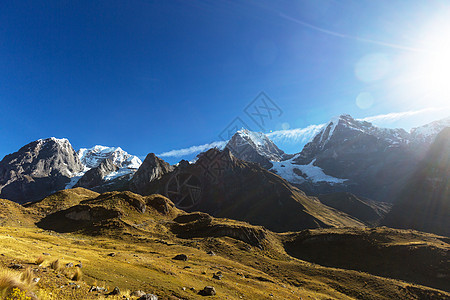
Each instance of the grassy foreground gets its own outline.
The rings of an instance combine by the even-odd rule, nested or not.
[[[232,220],[212,218],[205,214],[188,214],[173,207],[170,200],[157,196],[144,197],[130,193],[91,194],[82,190],[65,192],[36,204],[20,207],[7,202],[0,211],[3,221],[0,227],[0,295],[7,300],[43,299],[137,299],[135,291],[155,294],[160,299],[399,299],[450,299],[450,293],[428,287],[357,271],[336,268],[333,261],[326,263],[327,267],[301,260],[304,253],[296,252],[286,245],[302,242],[305,233],[293,234],[276,234],[259,227]],[[409,237],[404,231],[359,228],[344,230],[345,235],[351,233],[358,237],[371,236],[374,230],[383,236],[394,237]],[[425,237],[419,232],[415,239],[431,247],[441,247],[444,252],[449,246],[438,246],[435,236]],[[213,286],[218,293],[214,296],[201,296],[198,292],[206,286]],[[342,232],[318,229],[313,233],[338,234]],[[187,255],[188,261],[172,259],[179,254]],[[109,295],[116,286],[121,290],[117,295]],[[107,290],[90,291],[92,286],[97,286]],[[88,212],[95,213],[86,221]],[[16,216],[6,213],[14,209]],[[365,251],[358,251],[359,255],[364,256]],[[297,258],[288,254],[294,251]],[[326,250],[322,249],[323,255],[327,255]],[[321,248],[328,246],[321,242]],[[382,263],[390,263],[387,258]],[[19,292],[13,290],[17,285]]]

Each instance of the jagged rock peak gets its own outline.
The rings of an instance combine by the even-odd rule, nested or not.
[[[382,139],[395,144],[405,144],[409,142],[410,136],[404,129],[398,128],[396,129],[382,128],[375,126],[371,123],[363,120],[357,120],[347,114],[343,114],[332,118],[312,140],[312,142],[317,143],[322,148],[331,140],[334,138],[337,132],[342,133],[351,131],[374,136],[379,139]],[[342,137],[339,135],[338,139]]]
[[[194,165],[197,166],[203,166],[205,169],[212,165],[221,166],[227,166],[227,168],[233,164],[238,163],[239,159],[234,156],[232,152],[229,148],[225,148],[221,150],[217,148],[212,148],[208,150],[199,154],[197,157],[198,158]]]
[[[158,157],[153,153],[149,153],[146,157],[144,161],[134,175],[130,182],[130,189],[135,192],[141,194],[146,194],[150,184],[152,181],[159,179],[165,174],[170,172],[173,170],[173,166]]]

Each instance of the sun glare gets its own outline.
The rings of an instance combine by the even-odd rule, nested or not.
[[[450,104],[450,13],[447,18],[438,20],[429,25],[421,34],[420,47],[418,47],[418,51],[408,57],[406,64],[408,71],[407,77],[409,82],[408,86],[415,95],[420,97],[424,103],[430,106],[441,106]]]

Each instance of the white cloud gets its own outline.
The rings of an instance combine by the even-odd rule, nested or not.
[[[309,125],[308,127],[276,131],[266,134],[272,141],[277,142],[288,142],[292,143],[296,142],[303,143],[309,142],[323,127],[326,124],[321,124],[317,125]]]
[[[225,146],[227,142],[225,141],[217,141],[208,144],[193,146],[186,148],[175,150],[173,150],[159,154],[157,155],[160,157],[181,157],[199,153],[214,147],[221,148]]]
[[[438,110],[438,108],[426,108],[421,110],[409,111],[401,112],[385,114],[378,115],[364,118],[357,120],[365,121],[373,123],[388,123],[397,121],[406,118],[413,116]]]

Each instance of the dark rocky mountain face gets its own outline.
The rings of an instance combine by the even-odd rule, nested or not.
[[[173,166],[161,159],[157,157],[154,153],[149,153],[142,164],[136,172],[132,178],[129,183],[129,187],[131,191],[144,195],[149,195],[152,187],[152,182],[160,178],[173,170]]]
[[[226,146],[233,155],[239,159],[250,162],[254,162],[259,164],[266,169],[270,169],[272,165],[271,161],[280,161],[286,154],[281,150],[263,133],[252,132],[246,129],[242,129],[234,134]]]
[[[26,145],[16,152],[6,156],[0,163],[0,198],[4,198],[21,203],[39,200],[53,192],[63,189],[73,175],[83,170],[84,167],[78,157],[68,140],[64,139],[49,138],[36,141]]]
[[[410,228],[450,236],[450,133],[450,128],[446,128],[437,136],[424,159],[418,166],[416,171],[403,190],[398,200],[394,205],[391,212],[386,217],[385,224],[392,227],[403,228]]]
[[[100,186],[105,183],[105,177],[111,173],[116,171],[120,168],[114,164],[113,159],[107,158],[100,163],[100,165],[87,171],[79,180],[75,186],[76,187],[83,187],[89,189],[96,189],[94,188]]]
[[[153,188],[148,190],[148,194],[156,192],[164,194],[176,204],[178,208],[190,211],[202,211],[218,217],[223,217],[246,221],[256,225],[261,225],[278,232],[311,228],[341,226],[362,226],[362,223],[344,213],[339,212],[322,204],[316,199],[307,197],[303,192],[292,186],[288,182],[257,164],[243,161],[236,158],[226,147],[225,150],[211,149],[201,154],[195,164],[190,164],[186,161],[179,164],[175,170],[165,175],[159,180],[153,181]]]
[[[298,186],[309,192],[316,193],[328,192],[332,190],[348,191],[360,196],[380,201],[393,201],[399,191],[404,185],[414,170],[414,166],[423,156],[423,151],[417,151],[417,147],[410,147],[411,135],[402,129],[387,129],[375,127],[370,123],[356,120],[347,115],[343,115],[330,121],[319,134],[315,136],[293,160],[293,164],[306,165],[311,163],[320,168],[328,175],[338,178],[345,179],[345,182],[330,189],[329,186],[322,187],[318,184],[313,184],[311,189],[311,182],[307,182]]]

